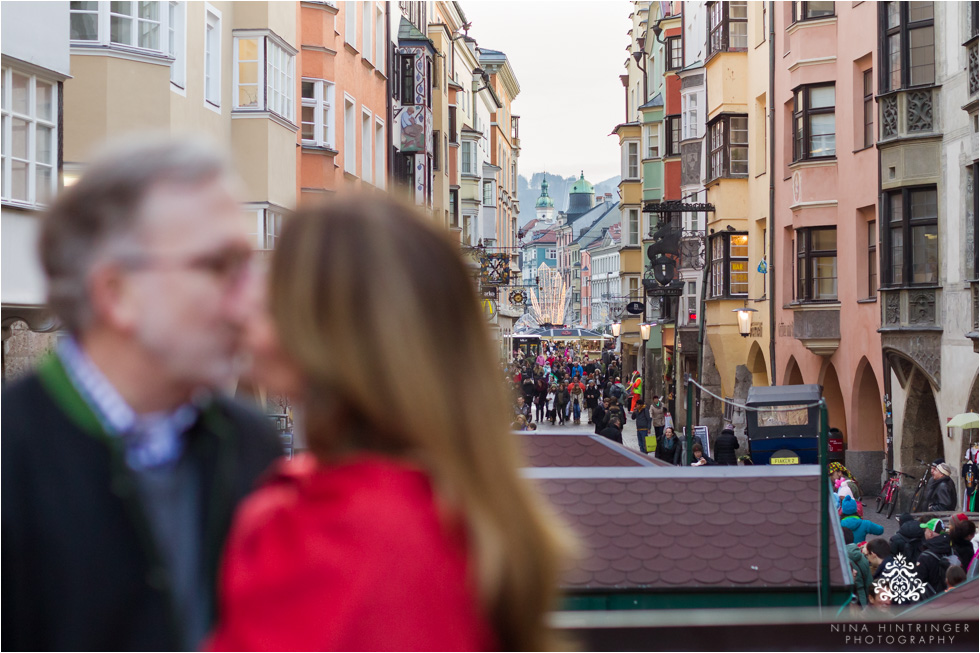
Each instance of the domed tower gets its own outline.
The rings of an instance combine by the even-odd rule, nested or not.
[[[535,209],[536,216],[539,221],[550,223],[554,222],[554,202],[548,193],[549,184],[546,177],[542,180],[541,187],[541,196],[536,200]]]
[[[573,216],[585,213],[595,206],[595,191],[593,185],[584,178],[584,171],[582,171],[579,179],[573,185],[569,194],[568,215]]]

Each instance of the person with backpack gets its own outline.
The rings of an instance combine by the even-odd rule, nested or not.
[[[623,404],[626,391],[625,386],[621,382],[620,377],[615,377],[613,384],[610,389],[610,396],[616,399],[619,404]]]
[[[945,530],[945,525],[940,519],[934,518],[919,526],[925,531],[925,539],[922,551],[916,564],[916,572],[920,580],[928,586],[927,596],[931,596],[947,590],[946,579],[946,572],[950,565],[949,558],[952,554],[949,537]]]
[[[863,608],[869,604],[869,595],[872,590],[872,575],[868,558],[854,542],[852,532],[844,528],[843,533],[846,554],[849,560],[855,587],[855,597],[859,606]]]
[[[737,466],[737,456],[736,451],[739,447],[739,442],[734,432],[733,428],[726,426],[716,440],[714,446],[716,464]]]
[[[871,521],[860,518],[857,514],[857,504],[854,498],[850,495],[846,495],[841,498],[841,512],[843,517],[841,521],[841,526],[852,531],[855,542],[867,541],[869,535],[882,535],[884,531],[883,527]]]
[[[892,556],[903,555],[908,562],[915,563],[922,549],[924,542],[924,535],[919,522],[910,513],[903,513],[898,519],[900,525],[898,531],[890,539],[890,548]]]

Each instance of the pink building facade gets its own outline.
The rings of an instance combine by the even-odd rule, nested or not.
[[[776,3],[775,8],[775,52],[785,55],[776,58],[774,77],[774,151],[775,200],[772,229],[774,258],[777,384],[822,384],[828,405],[830,427],[842,430],[846,448],[845,461],[867,493],[881,486],[886,437],[883,401],[884,387],[878,297],[878,167],[874,94],[877,66],[876,3]]]

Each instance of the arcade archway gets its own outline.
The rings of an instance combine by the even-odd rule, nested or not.
[[[941,424],[932,388],[926,376],[919,370],[913,367],[906,389],[907,394],[903,415],[900,458],[903,470],[915,474],[921,473],[924,465],[918,461],[929,462],[944,455]]]
[[[881,394],[874,370],[867,358],[862,358],[858,366],[852,396],[851,414],[855,428],[851,432],[850,448],[855,450],[872,451],[879,451],[884,449],[884,423]]]
[[[786,373],[785,371],[783,385],[800,385],[804,383],[801,371],[794,357],[791,356],[787,364]]]

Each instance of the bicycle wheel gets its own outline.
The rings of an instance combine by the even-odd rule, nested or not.
[[[891,519],[894,513],[899,500],[899,493],[896,488],[896,491],[893,491],[889,499],[888,504],[887,518]]]
[[[879,494],[876,498],[875,503],[875,509],[876,513],[881,513],[886,503],[886,496],[887,486]]]
[[[916,489],[910,504],[910,513],[921,512],[919,504],[922,498],[923,494],[923,486]]]

